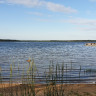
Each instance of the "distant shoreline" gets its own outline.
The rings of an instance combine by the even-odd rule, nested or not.
[[[0,39],[0,42],[96,42],[96,40],[18,40],[6,39]]]

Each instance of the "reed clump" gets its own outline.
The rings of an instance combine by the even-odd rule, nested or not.
[[[35,63],[33,57],[32,59],[28,58],[30,59],[26,60],[27,66],[23,66],[23,69],[19,68],[21,66],[19,66],[20,64],[19,63],[17,67],[16,66],[15,64],[11,64],[10,67],[10,71],[9,69],[10,74],[9,83],[9,87],[7,88],[3,86],[4,87],[0,88],[0,96],[40,96],[40,94],[37,94],[41,91],[42,92],[42,96],[68,96],[65,91],[66,90],[66,86],[63,85],[71,82],[67,80],[71,79],[72,81],[72,78],[73,74],[71,74],[73,70],[74,70],[72,66],[72,61],[71,63],[71,67],[70,67],[66,64],[63,62],[61,65],[57,63],[58,64],[54,65],[53,62],[49,65],[49,67],[47,71],[45,71],[45,75],[43,76],[45,81],[44,82],[44,87],[39,90],[40,89],[36,89],[41,86],[35,86],[38,85],[36,81],[36,77],[39,72],[38,71]],[[18,80],[22,81],[21,83],[14,86],[13,87],[14,83],[14,78],[16,79],[14,76],[15,76],[19,77],[17,78],[17,82]],[[79,69],[78,73],[79,71],[77,78],[78,76],[78,80],[80,80],[82,72],[82,68],[81,65]],[[0,81],[1,85],[3,83],[3,79],[4,79],[2,75],[2,70],[0,66]],[[15,74],[15,69],[17,68],[17,72]],[[22,74],[19,73],[22,71]],[[26,68],[26,72],[25,70]],[[88,69],[87,71],[89,71]],[[70,94],[72,94],[71,92]],[[19,76],[20,75],[22,76]]]

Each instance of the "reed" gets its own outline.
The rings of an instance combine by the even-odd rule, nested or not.
[[[13,92],[12,85],[12,81],[13,71],[13,67],[11,63],[10,68],[10,96],[13,96]]]
[[[57,63],[56,65],[52,64],[55,62],[51,61],[53,62],[50,62],[48,70],[45,69],[44,75],[45,77],[45,87],[43,93],[44,96],[66,96],[65,92],[66,86],[63,85],[69,82],[67,82],[67,81],[69,77],[66,76],[70,76],[72,79],[71,75],[72,71],[76,71],[73,68],[72,62],[70,63],[71,65],[69,66],[63,62],[62,64]],[[28,59],[26,63],[28,63],[26,67],[23,65],[21,78],[22,82],[22,88],[21,86],[17,87],[16,86],[15,92],[12,88],[13,80],[14,75],[15,75],[14,71],[16,68],[16,67],[15,63],[11,64],[10,65],[10,79],[9,83],[10,87],[9,89],[10,93],[6,93],[2,92],[0,94],[2,94],[2,96],[37,96],[37,93],[35,85],[36,83],[35,84],[35,79],[37,75],[37,73],[39,77],[39,73],[38,71],[35,63],[33,57],[32,59]],[[80,68],[78,69],[79,75],[78,73],[79,78],[80,80],[82,70],[83,70],[80,64]],[[3,83],[2,76],[2,69],[0,66],[0,83]],[[17,73],[17,77],[20,73],[20,69],[21,70],[18,62]],[[86,72],[91,70],[85,70],[84,69],[84,73],[86,71]],[[25,68],[26,69],[26,73],[25,70]]]
[[[2,84],[2,70],[0,66],[0,84]]]

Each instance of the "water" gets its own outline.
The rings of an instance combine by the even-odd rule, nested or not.
[[[6,77],[10,76],[10,71],[8,74],[8,70],[10,70],[10,63],[11,64],[12,64],[16,67],[14,68],[18,68],[18,64],[21,70],[22,69],[24,68],[26,71],[26,66],[28,66],[28,62],[25,61],[29,59],[30,58],[34,58],[35,63],[37,67],[39,73],[43,75],[45,71],[45,69],[47,70],[50,64],[53,62],[54,67],[57,63],[60,65],[62,65],[62,63],[67,64],[67,65],[69,69],[72,63],[72,68],[76,69],[80,69],[80,65],[83,70],[80,75],[82,80],[87,78],[89,80],[90,78],[90,82],[92,82],[96,81],[95,75],[96,77],[96,73],[95,70],[92,74],[89,72],[86,73],[86,77],[83,72],[83,71],[88,69],[96,70],[96,47],[94,46],[85,46],[86,42],[0,42],[0,65],[2,69],[2,70],[6,70],[1,72],[3,77],[5,76]],[[80,73],[73,71],[70,73],[74,74],[75,78]],[[20,71],[19,75],[22,74],[22,71]],[[17,74],[15,70],[14,73],[16,73]]]

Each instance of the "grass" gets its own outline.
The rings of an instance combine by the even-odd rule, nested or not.
[[[15,66],[16,68],[15,64],[11,64],[10,67],[10,77],[9,86],[11,87],[6,88],[3,86],[0,90],[1,90],[0,92],[0,96],[39,96],[38,93],[40,91],[42,92],[42,96],[82,96],[81,94],[77,92],[71,91],[67,93],[65,92],[66,88],[67,87],[63,85],[67,83],[68,78],[72,78],[71,74],[73,69],[72,65],[72,61],[71,64],[70,70],[67,64],[64,64],[64,61],[60,66],[57,62],[56,66],[53,65],[53,61],[49,66],[49,67],[48,71],[45,71],[45,82],[44,87],[39,90],[39,88],[37,91],[35,79],[37,74],[39,74],[39,73],[34,62],[34,59],[30,59],[30,58],[27,60],[28,66],[26,66],[27,71],[26,72],[26,76],[25,74],[25,70],[24,72],[25,67],[23,65],[22,77],[21,75],[22,83],[22,84],[18,86],[13,87],[13,82],[14,72]],[[2,76],[2,69],[0,66],[0,83],[2,84],[3,81]],[[82,72],[82,67],[80,65],[78,76],[79,78],[79,80]],[[19,63],[18,62],[17,71],[17,76],[20,72]],[[90,96],[90,94],[86,92],[85,94],[84,92],[84,96]],[[68,76],[68,72],[70,72],[70,77],[66,77]],[[85,75],[85,71],[84,69],[84,73]]]

